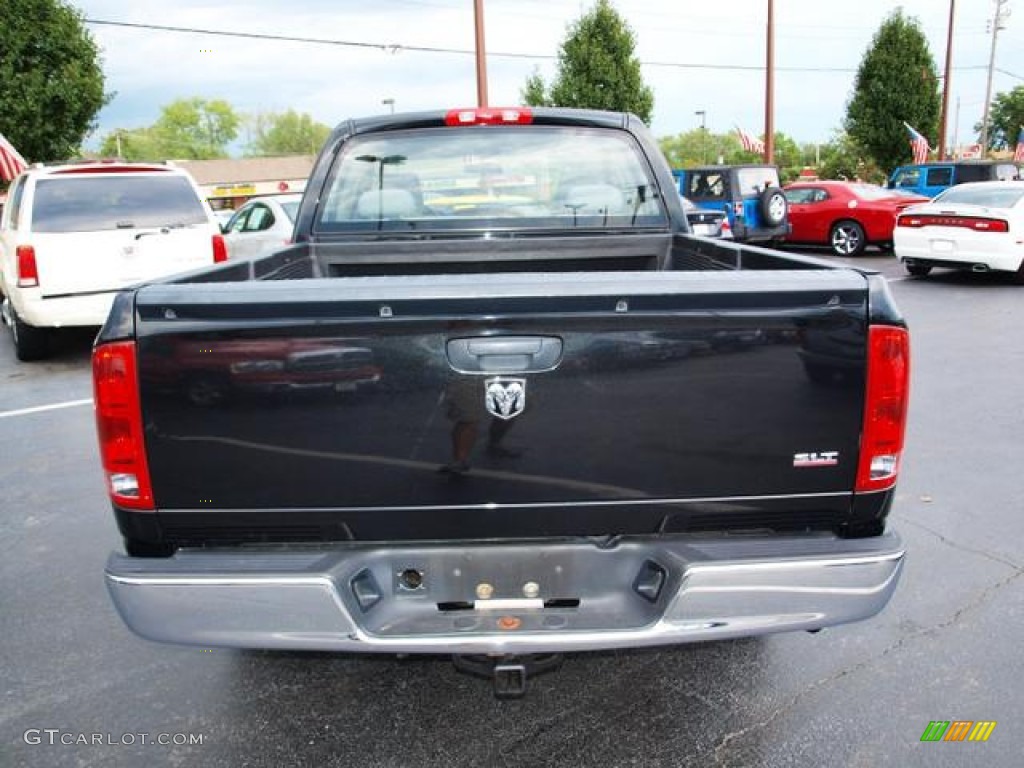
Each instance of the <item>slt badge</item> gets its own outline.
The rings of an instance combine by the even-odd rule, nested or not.
[[[522,413],[525,408],[526,390],[526,379],[492,378],[485,380],[485,404],[487,412],[498,418],[509,420]]]

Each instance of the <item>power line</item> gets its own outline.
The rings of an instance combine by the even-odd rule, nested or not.
[[[86,18],[85,23],[93,25],[117,27],[141,30],[193,34],[222,37],[336,46],[375,50],[395,54],[404,51],[475,56],[475,50],[435,46],[410,45],[397,43],[374,43],[334,39],[184,27]],[[721,64],[653,61],[640,61],[643,66],[695,70],[734,71],[764,71],[764,65]],[[776,71],[814,73],[855,73],[859,69],[855,67],[820,67],[777,66]],[[513,52],[487,51],[489,57],[535,60],[557,60],[556,55]],[[985,69],[982,65],[953,67],[957,70],[968,70]],[[999,70],[1005,74],[1015,77],[1012,73]]]

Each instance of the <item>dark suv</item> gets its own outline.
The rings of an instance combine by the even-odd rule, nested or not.
[[[717,165],[675,171],[681,194],[700,207],[723,210],[727,213],[734,238],[740,242],[768,241],[785,237],[790,231],[786,199],[780,187],[778,169],[772,165]]]

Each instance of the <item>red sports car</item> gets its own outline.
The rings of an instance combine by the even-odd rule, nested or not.
[[[860,255],[869,243],[885,248],[891,248],[896,215],[906,207],[920,203],[929,202],[929,198],[901,193],[869,184],[835,181],[795,182],[783,188],[789,205],[789,218],[791,230],[785,242],[828,245],[836,255],[847,257]]]

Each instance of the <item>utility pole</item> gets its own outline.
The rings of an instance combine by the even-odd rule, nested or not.
[[[484,31],[484,21],[483,0],[474,0],[476,56],[477,98],[479,108],[488,106],[486,59]]]
[[[958,134],[960,119],[960,111],[961,101],[959,96],[957,95],[953,135],[954,159],[960,159],[956,156],[959,154],[959,139]]]
[[[982,157],[987,156],[988,148],[989,118],[992,84],[998,31],[1005,28],[1003,24],[1009,16],[1009,9],[1005,7],[1009,0],[995,0],[995,11],[991,24],[992,39],[988,69],[987,82],[981,131],[981,143]]]
[[[950,0],[950,7],[947,42],[944,80],[939,131],[938,149],[939,153],[938,157],[939,161],[946,160],[948,103],[951,89],[952,55],[954,21],[955,9],[955,0]]]
[[[774,162],[774,33],[774,0],[768,0],[767,38],[766,45],[766,85],[765,108],[765,162],[769,164]]]

